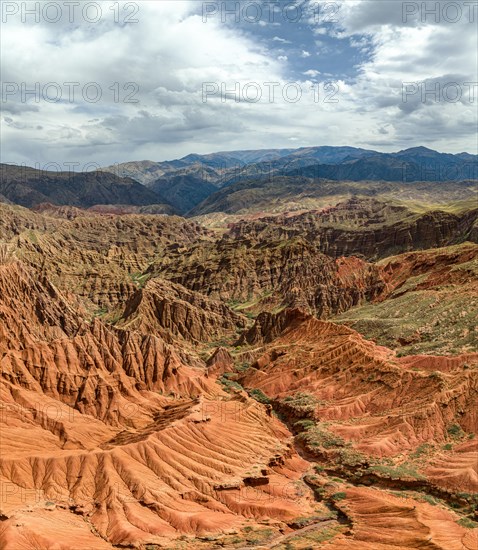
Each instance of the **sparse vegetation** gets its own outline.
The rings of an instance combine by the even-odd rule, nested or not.
[[[478,278],[478,270],[467,271],[469,282],[461,286],[459,293],[447,281],[446,274],[440,279],[434,279],[434,286],[427,288],[423,284],[428,278],[429,274],[422,274],[409,278],[390,298],[377,303],[363,305],[336,316],[334,321],[346,324],[376,342],[396,350],[398,358],[418,354],[439,354],[460,353],[476,350],[476,334],[469,328],[474,326],[478,310],[478,298],[473,290],[476,286]],[[450,278],[454,276],[452,270],[458,271],[466,269],[467,262],[461,264],[454,254],[460,248],[450,247],[442,250],[450,255]],[[437,380],[446,385],[447,376],[436,371],[429,374],[430,380]],[[432,252],[423,253],[433,260]],[[388,259],[380,263],[387,264],[394,260]],[[430,273],[433,274],[433,263],[430,263]],[[462,245],[463,249],[468,245]]]
[[[434,449],[431,445],[427,443],[422,443],[424,444],[419,445],[415,451],[410,454],[411,459],[412,458],[419,458],[429,453]]]
[[[139,288],[143,288],[148,280],[150,276],[148,273],[142,274],[144,273],[132,273],[130,276],[133,283]]]
[[[453,424],[447,428],[447,431],[448,435],[454,439],[461,439],[465,434],[461,427],[457,424]]]
[[[347,444],[347,446],[338,450],[339,462],[343,465],[349,467],[353,467],[366,465],[368,461],[367,457],[362,453],[352,448],[351,444]]]
[[[294,427],[301,431],[307,430],[315,426],[315,422],[312,420],[304,419],[298,421],[294,423]]]
[[[80,210],[78,219],[61,218],[53,237],[32,223],[14,238],[25,248],[18,252],[22,270],[32,270],[36,278],[19,289],[9,267],[5,270],[4,292],[16,306],[0,304],[3,363],[10,390],[31,402],[37,385],[51,402],[62,391],[60,414],[72,404],[79,422],[68,424],[68,435],[49,431],[44,456],[63,446],[72,471],[91,470],[105,453],[117,458],[109,469],[142,504],[147,516],[159,512],[154,496],[158,485],[167,485],[172,508],[204,510],[193,519],[198,533],[170,543],[195,548],[272,545],[273,536],[283,541],[276,548],[316,549],[339,533],[347,533],[340,544],[351,542],[365,521],[359,515],[375,497],[385,497],[388,509],[381,526],[389,537],[397,511],[417,504],[434,521],[455,508],[447,523],[473,529],[477,498],[471,493],[457,492],[474,473],[468,462],[473,434],[464,433],[471,425],[466,407],[473,399],[475,369],[471,320],[478,307],[469,288],[461,297],[459,283],[440,282],[457,250],[440,252],[440,271],[432,271],[434,251],[384,261],[378,266],[366,254],[351,248],[346,251],[362,257],[332,258],[321,253],[313,224],[330,214],[329,226],[353,234],[364,223],[367,233],[387,223],[388,206],[374,219],[365,210],[332,208],[327,197],[325,212],[304,212],[305,225],[298,225],[288,214],[276,223],[261,216],[224,226],[219,240],[212,231],[193,230],[184,218],[170,228],[157,226],[156,215],[145,225],[130,225],[132,216],[102,216],[99,225]],[[293,310],[275,318],[269,314],[287,305],[299,305],[326,320],[336,311],[358,304],[339,318],[380,342],[390,344],[392,351],[377,348],[354,332]],[[48,486],[48,479],[30,468],[38,451],[33,444],[22,450],[14,443],[12,455],[21,450],[21,466],[13,472],[24,485]],[[120,507],[106,474],[93,477],[103,488],[53,476],[58,484],[78,483],[82,504],[109,490],[111,505]],[[34,410],[26,416],[7,411],[10,428],[34,427],[39,435],[49,417]],[[466,354],[468,363],[462,370],[459,358],[395,360],[394,349],[399,357],[418,350],[430,353],[437,350]],[[144,295],[136,324],[111,326],[124,313],[140,294]],[[239,495],[244,501],[230,508],[232,528],[211,532],[225,506]],[[476,265],[455,265],[457,280],[474,281]],[[112,532],[119,545],[129,529],[125,515]],[[103,507],[95,512],[91,525],[107,522],[109,509]],[[166,299],[158,303],[151,290],[164,282]],[[263,313],[255,328],[243,317]],[[134,469],[141,473],[141,487],[136,487],[137,476],[120,475]],[[416,544],[426,545],[427,529],[421,529]],[[412,531],[408,513],[402,515],[405,530]],[[70,512],[83,514],[85,509],[74,502]],[[192,338],[178,339],[171,325]],[[214,362],[209,362],[213,348],[222,346]],[[42,291],[43,280],[53,279],[53,286]],[[310,528],[296,535],[287,528]],[[466,453],[445,453],[461,446]],[[391,208],[391,219],[403,221]],[[0,243],[0,264],[6,260]],[[147,292],[134,291],[147,283]],[[392,493],[408,502],[388,498]],[[111,219],[116,228],[106,230]],[[415,221],[415,212],[404,216]],[[48,255],[56,255],[50,267]]]
[[[0,243],[0,265],[4,265],[8,263],[12,260],[13,256],[12,247],[7,243]]]
[[[419,499],[424,501],[434,506],[436,506],[439,502],[436,498],[430,495],[424,494],[422,494],[418,496]]]
[[[260,403],[265,404],[270,404],[271,400],[259,389],[251,389],[253,390],[248,390],[248,394],[254,399]]]
[[[326,424],[318,423],[305,429],[305,431],[299,434],[299,438],[303,440],[308,445],[312,447],[320,447],[326,449],[330,449],[338,447],[345,447],[346,444],[344,439],[328,430]]]
[[[233,390],[237,391],[241,391],[245,388],[237,382],[233,380],[228,379],[232,373],[225,373],[219,378],[218,379],[218,383],[219,383],[223,386],[224,390],[228,392],[232,392]]]
[[[369,467],[366,472],[375,474],[384,477],[396,480],[406,478],[410,478],[418,480],[422,480],[426,479],[423,475],[417,472],[415,468],[411,465],[403,464],[394,466],[382,464],[374,464]]]
[[[311,394],[304,392],[299,392],[293,395],[285,397],[282,401],[283,404],[294,410],[299,414],[305,415],[314,413],[316,409],[320,402],[316,397]]]
[[[474,529],[478,528],[478,522],[472,520],[468,518],[460,518],[462,519],[458,520],[458,524],[468,529]]]

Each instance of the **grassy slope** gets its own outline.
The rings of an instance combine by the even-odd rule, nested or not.
[[[443,280],[430,281],[433,274],[418,274],[409,278],[392,293],[385,301],[378,303],[370,303],[350,310],[334,318],[335,322],[347,324],[368,338],[392,348],[400,348],[400,354],[452,354],[477,352],[478,286],[478,255],[469,261],[456,263],[444,271]],[[465,244],[427,252],[429,256],[442,252],[451,253],[468,248],[477,249],[476,245]],[[395,260],[390,258],[378,263],[385,266]]]

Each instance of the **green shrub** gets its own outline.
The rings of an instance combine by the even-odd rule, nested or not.
[[[435,506],[439,503],[438,502],[433,496],[429,495],[422,495],[421,494],[420,499],[434,506]]]
[[[419,445],[415,451],[409,455],[413,458],[418,458],[425,454],[432,449],[431,445],[426,443]]]
[[[343,438],[330,432],[325,426],[318,423],[304,432],[298,437],[302,438],[310,447],[321,447],[325,449],[331,449],[337,447],[345,447],[346,444]]]
[[[309,414],[314,412],[319,402],[316,397],[312,395],[305,392],[298,392],[292,396],[288,396],[283,399],[282,402],[283,403],[303,414]]]
[[[411,478],[419,480],[425,479],[423,475],[418,473],[415,468],[409,465],[404,464],[397,466],[393,466],[378,464],[376,464],[371,466],[367,469],[367,473],[373,473],[380,476],[385,477],[392,479]]]
[[[348,446],[344,448],[339,450],[338,452],[340,459],[340,463],[346,466],[352,467],[357,466],[363,465],[367,463],[367,459],[364,454]]]
[[[250,366],[250,364],[246,362],[245,362],[236,366],[236,371],[242,373],[248,370]]]
[[[260,389],[253,389],[248,391],[250,397],[251,397],[260,403],[265,404],[270,404],[271,402],[270,398],[265,395]]]
[[[244,389],[240,384],[232,380],[229,380],[227,376],[223,375],[218,379],[218,381],[223,387],[225,391],[230,392],[233,390],[238,390],[240,391]],[[232,374],[230,373],[224,373],[227,374]]]
[[[449,426],[447,430],[447,432],[450,436],[455,438],[459,438],[463,437],[464,433],[464,432],[460,426],[456,424],[452,424],[454,425]]]
[[[300,420],[294,423],[294,427],[300,431],[305,431],[315,426],[315,422],[314,421],[305,419],[306,420]]]
[[[458,522],[458,524],[465,528],[472,529],[478,528],[478,522],[476,522],[468,518],[461,518]]]

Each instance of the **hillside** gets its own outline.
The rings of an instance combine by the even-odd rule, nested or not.
[[[356,196],[375,198],[393,202],[402,201],[424,205],[445,205],[460,201],[476,201],[478,192],[476,182],[468,180],[460,182],[451,182],[438,186],[434,183],[420,182],[415,183],[362,181],[358,182],[325,180],[308,178],[301,176],[275,176],[268,178],[241,181],[219,190],[189,212],[189,216],[199,216],[219,212],[231,214],[257,214],[291,212],[333,206],[340,202]]]
[[[51,203],[57,205],[66,205],[86,208],[99,204],[106,205],[110,204],[139,206],[160,203],[157,195],[132,179],[126,178],[120,178],[112,174],[98,171],[77,173],[73,172],[51,172],[24,167],[0,164],[0,193],[13,203],[28,207],[32,207],[44,203]]]
[[[338,322],[345,323],[367,337],[390,347],[401,347],[402,353],[415,354],[432,352],[441,354],[454,353],[465,353],[476,348],[476,317],[478,310],[478,246],[469,242],[459,246],[409,253],[383,260],[378,264],[387,283],[388,291],[376,303],[352,309],[334,319]]]
[[[351,147],[318,146],[295,149],[275,149],[221,152],[203,155],[191,154],[177,160],[160,162],[146,161],[124,163],[102,169],[118,176],[133,178],[159,194],[165,201],[173,205],[178,213],[195,215],[213,212],[236,212],[242,209],[269,209],[289,200],[317,199],[334,195],[345,197],[355,193],[374,195],[390,192],[396,196],[405,193],[419,198],[422,192],[433,195],[432,203],[441,194],[448,200],[459,200],[476,196],[476,188],[471,192],[472,184],[456,185],[456,183],[478,179],[478,157],[474,155],[440,153],[424,147],[416,147],[393,153],[386,153]],[[443,186],[438,187],[433,182],[443,182]]]

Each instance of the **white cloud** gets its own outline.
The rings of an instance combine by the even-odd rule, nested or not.
[[[275,42],[277,42],[285,44],[291,44],[291,42],[290,41],[280,37],[276,36],[274,36],[272,40]]]
[[[341,4],[337,24],[316,23],[315,32],[322,37],[319,46],[331,56],[329,34],[348,41],[359,52],[370,50],[367,58],[360,58],[356,81],[334,83],[337,89],[316,88],[317,77],[328,78],[315,68],[303,72],[304,80],[298,83],[302,96],[296,103],[283,99],[293,60],[268,50],[262,41],[236,27],[221,24],[220,19],[210,19],[204,23],[194,0],[139,2],[138,24],[117,25],[105,7],[105,19],[94,26],[80,21],[71,26],[64,17],[59,23],[24,24],[14,18],[2,27],[2,80],[18,85],[18,92],[1,106],[7,117],[2,125],[2,162],[96,161],[103,165],[127,160],[150,158],[154,160],[177,157],[193,151],[206,152],[222,149],[280,147],[293,136],[301,145],[342,144],[365,146],[388,139],[386,149],[396,149],[409,144],[426,144],[444,150],[458,151],[476,148],[476,102],[423,101],[421,90],[403,98],[404,82],[426,82],[428,86],[439,85],[441,92],[450,81],[477,81],[476,27],[461,21],[455,24],[403,22],[399,2],[348,1]],[[36,102],[32,96],[22,102],[20,90],[22,81],[30,87],[58,81],[64,94],[62,103]],[[97,104],[82,100],[80,95],[70,104],[64,82],[97,82],[103,92]],[[258,85],[263,96],[258,103],[243,95],[248,85]],[[135,88],[122,89],[126,83],[137,83],[139,90],[132,95],[139,103],[123,102]],[[267,100],[267,83],[277,83],[273,101]],[[203,100],[203,86],[208,83],[218,91]],[[270,42],[288,43],[288,39],[275,36]],[[309,57],[303,49],[301,57]]]
[[[303,73],[305,76],[309,76],[313,78],[315,78],[321,74],[321,72],[317,70],[313,69],[309,69],[311,70],[308,70]]]
[[[364,137],[370,130],[370,143],[373,143],[374,120],[382,130],[385,126],[392,144],[423,143],[445,150],[467,150],[476,152],[476,139],[478,91],[476,101],[472,102],[468,83],[478,82],[477,14],[468,13],[467,2],[374,2],[366,0],[340,0],[337,25],[326,27],[317,23],[317,34],[327,34],[340,39],[349,39],[351,46],[369,54],[368,58],[360,63],[358,77],[351,87],[346,100],[354,111],[363,113]],[[447,5],[460,4],[462,16],[456,22],[452,22],[456,16]],[[454,84],[458,84],[461,101],[453,102]]]

